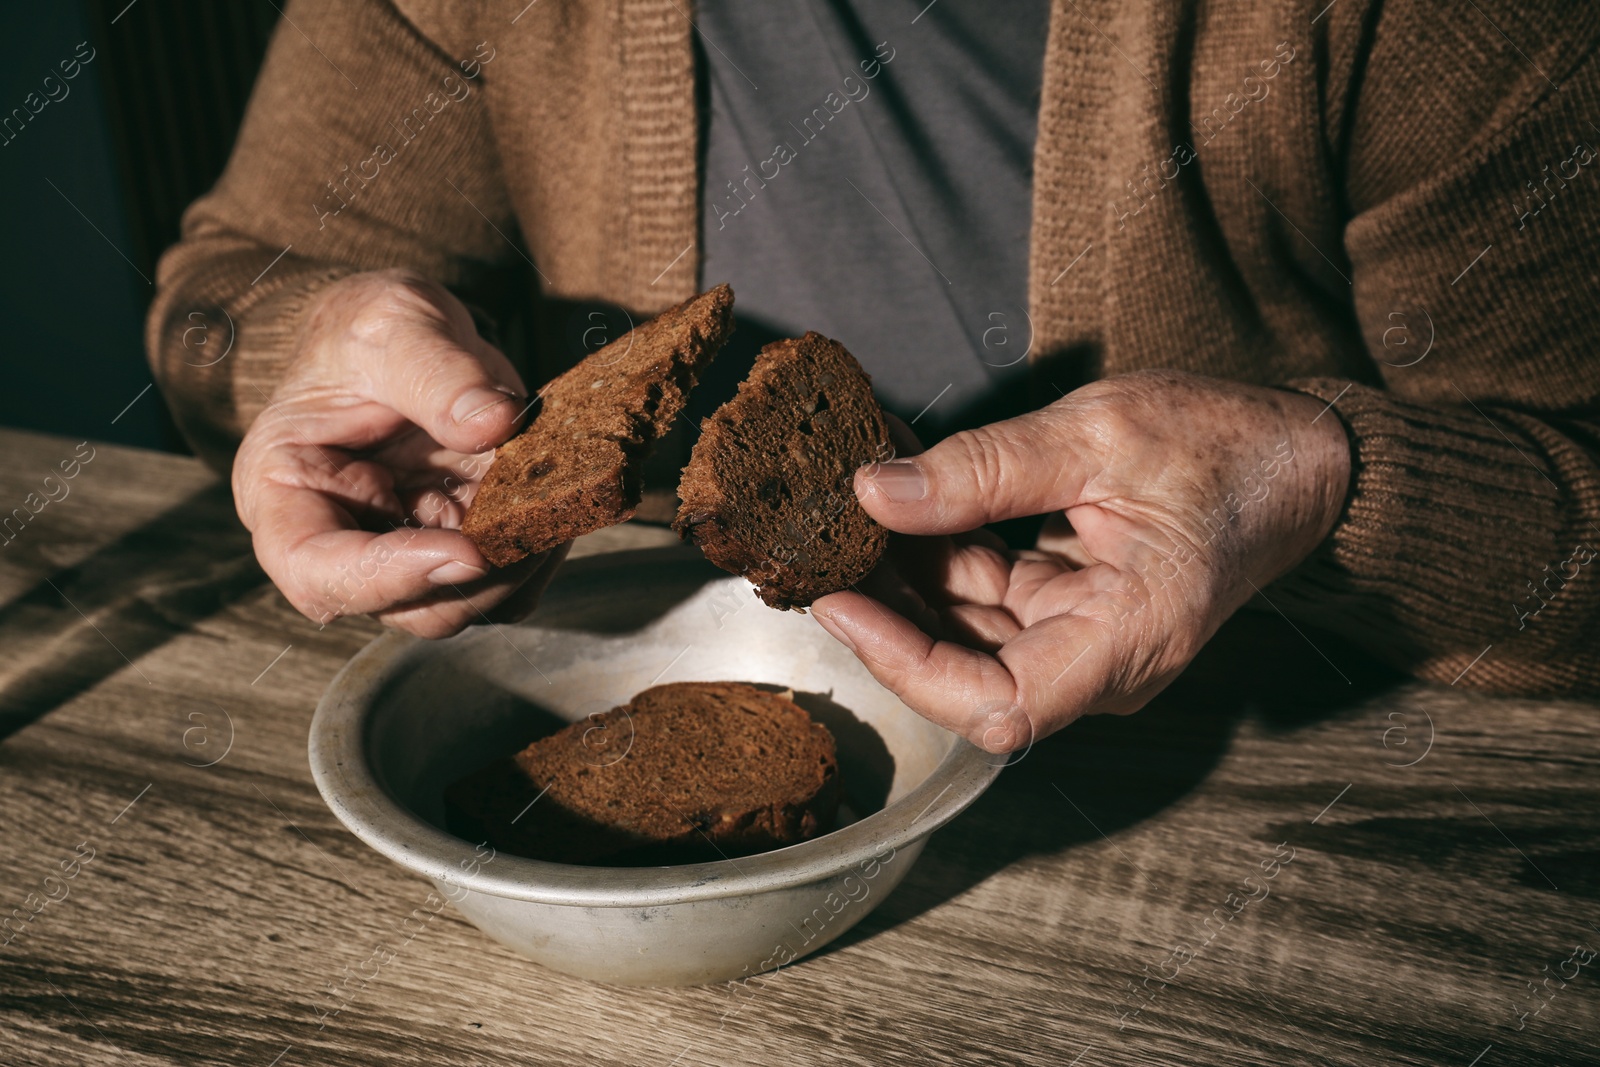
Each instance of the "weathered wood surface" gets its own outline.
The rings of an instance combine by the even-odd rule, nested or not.
[[[903,886],[835,948],[740,989],[615,990],[571,980],[504,952],[446,908],[409,942],[401,923],[430,891],[342,830],[310,782],[304,744],[315,701],[340,665],[377,631],[362,619],[317,630],[263,583],[223,488],[191,461],[99,445],[63,500],[48,504],[0,553],[0,916],[12,915],[0,952],[0,1063],[301,1065],[762,1064],[1553,1064],[1599,1062],[1600,944],[1600,708],[1580,704],[1491,699],[1384,678],[1349,649],[1314,634],[1319,653],[1275,615],[1240,619],[1161,703],[1134,717],[1085,721],[1032,751],[959,821],[937,835]],[[0,511],[20,504],[77,443],[0,430]],[[619,547],[668,535],[623,528],[583,548]],[[374,975],[366,963],[380,948],[396,955]]]

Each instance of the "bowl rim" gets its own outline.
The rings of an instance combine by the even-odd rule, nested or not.
[[[985,792],[1007,761],[953,734],[955,742],[930,775],[907,795],[852,824],[808,841],[752,856],[673,866],[624,868],[570,865],[499,853],[489,862],[477,862],[476,846],[429,823],[392,797],[368,762],[364,746],[377,705],[369,698],[409,661],[408,650],[426,642],[395,630],[374,638],[337,673],[320,700],[309,731],[308,756],[315,784],[336,818],[360,840],[401,866],[449,886],[508,899],[578,907],[643,908],[731,897],[816,883],[879,862],[949,822]],[[564,564],[544,598],[547,603],[600,572],[617,568],[697,563],[708,569],[708,578],[727,577],[692,550],[670,546],[595,554]]]

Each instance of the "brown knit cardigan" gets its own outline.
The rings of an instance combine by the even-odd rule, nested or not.
[[[1323,549],[1268,593],[1290,615],[1337,628],[1421,677],[1499,691],[1557,695],[1600,693],[1600,362],[1594,354],[1600,331],[1600,4],[1364,0],[1054,0],[1035,157],[1029,291],[1040,402],[1091,377],[1157,365],[1305,391],[1325,399],[1350,432],[1356,468],[1345,514]],[[341,0],[291,4],[274,40],[231,162],[216,188],[187,212],[182,241],[164,256],[147,334],[150,357],[177,418],[203,456],[222,466],[282,371],[308,300],[333,278],[399,264],[432,274],[487,309],[519,271],[546,296],[609,301],[648,313],[691,294],[697,278],[699,200],[694,45],[688,0]],[[194,345],[196,324],[230,324],[232,347],[221,361]],[[913,3],[889,43],[903,53],[918,48]]]

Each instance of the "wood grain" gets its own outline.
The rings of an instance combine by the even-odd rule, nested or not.
[[[377,627],[351,619],[321,630],[288,608],[255,567],[224,490],[193,461],[100,445],[65,499],[42,510],[0,554],[0,915],[41,909],[0,952],[0,1061],[9,1064],[449,1065],[596,1064],[1328,1064],[1564,1064],[1600,1062],[1599,959],[1577,970],[1573,947],[1600,948],[1600,725],[1594,705],[1490,699],[1390,678],[1329,637],[1297,635],[1279,616],[1240,616],[1164,699],[1134,717],[1086,720],[1034,749],[931,845],[900,889],[829,951],[741,987],[619,991],[571,980],[500,950],[446,907],[412,939],[401,924],[431,891],[347,834],[317,797],[304,757],[307,726],[320,691]],[[76,443],[1,430],[0,510],[21,501]],[[619,528],[578,546],[584,552],[671,538],[663,530]],[[374,975],[362,965],[380,948],[396,955]]]

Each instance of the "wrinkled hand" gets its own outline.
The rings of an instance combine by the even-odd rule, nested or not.
[[[355,275],[328,286],[311,309],[287,373],[241,443],[232,474],[236,504],[263,569],[298,610],[319,623],[345,614],[371,614],[388,625],[425,637],[445,637],[480,619],[512,619],[529,612],[566,549],[534,556],[504,570],[494,570],[458,528],[496,447],[512,436],[526,407],[527,390],[505,356],[478,336],[469,311],[442,286],[410,272],[386,271]]]
[[[1343,427],[1320,400],[1300,394],[1169,372],[1145,372],[1098,381],[1028,415],[954,435],[923,454],[864,467],[856,473],[855,491],[868,513],[900,536],[868,586],[883,598],[845,591],[818,600],[812,611],[824,628],[851,648],[876,677],[920,713],[995,753],[1019,750],[1086,713],[1136,711],[1176,677],[1228,617],[1262,588],[1300,563],[1330,533],[1344,502],[1350,475],[1349,445]],[[983,523],[1048,514],[1037,550],[1007,551]]]

